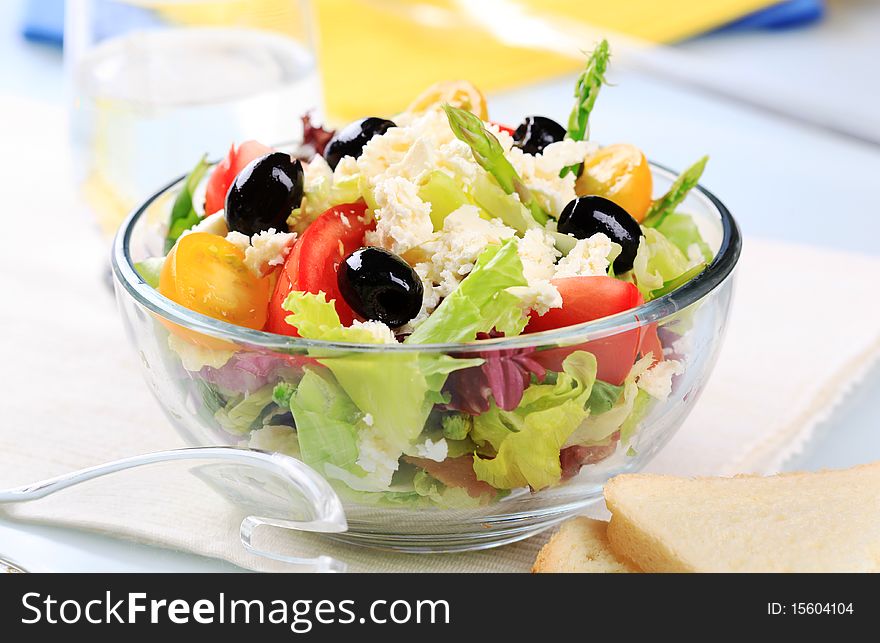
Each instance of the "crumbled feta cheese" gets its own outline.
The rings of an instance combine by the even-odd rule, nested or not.
[[[375,230],[366,235],[367,243],[385,248],[399,255],[433,238],[433,224],[430,217],[431,205],[418,197],[418,186],[411,181],[401,177],[392,177],[376,185],[373,195],[378,206],[374,214],[377,222]]]
[[[608,257],[612,250],[612,243],[609,237],[602,233],[597,233],[587,239],[579,239],[573,249],[557,263],[554,278],[607,275],[609,264]]]
[[[451,130],[445,113],[441,111],[431,111],[390,129],[383,135],[373,137],[364,147],[361,155],[357,160],[358,171],[372,188],[392,177],[398,176],[418,183],[427,173],[436,170],[443,170],[463,185],[470,185],[480,169],[475,160],[469,146],[456,138]]]
[[[226,236],[226,240],[239,249],[244,254],[250,246],[250,238],[246,235],[237,231],[230,231]]]
[[[680,361],[672,360],[668,360],[659,362],[638,376],[636,383],[639,388],[658,400],[665,401],[671,393],[672,387],[672,377],[684,372],[683,366]]]
[[[364,430],[359,433],[358,446],[358,457],[356,464],[369,474],[370,480],[366,482],[369,487],[387,488],[391,483],[392,477],[399,465],[400,451],[386,444],[380,433],[373,431]]]
[[[303,183],[304,197],[301,203],[299,215],[296,220],[311,221],[331,206],[331,193],[334,182],[334,172],[323,157],[317,155],[309,162],[303,164]]]
[[[416,270],[424,280],[438,285],[434,293],[437,298],[448,296],[458,285],[461,280],[472,271],[479,256],[488,245],[497,244],[515,235],[515,230],[505,225],[498,219],[487,220],[480,217],[479,209],[471,205],[463,205],[445,217],[442,233],[422,245],[423,252],[430,257],[429,261],[417,264]]]
[[[396,337],[391,329],[385,324],[379,321],[370,320],[363,322],[355,319],[352,323],[352,327],[362,329],[368,331],[377,341],[377,343],[390,344],[397,343]]]
[[[257,233],[249,240],[247,236],[237,231],[229,232],[226,237],[228,241],[243,251],[245,256],[244,263],[255,275],[262,276],[269,272],[271,268],[282,264],[296,238],[296,234],[277,232],[273,227],[268,230]]]
[[[256,274],[265,274],[269,268],[283,264],[286,257],[296,237],[295,233],[276,232],[274,227],[253,236],[251,240],[251,246],[245,253],[245,264]]]
[[[558,176],[562,169],[582,162],[587,155],[596,149],[596,145],[589,142],[567,139],[547,145],[542,154],[532,156],[515,147],[509,149],[506,154],[512,164],[526,185],[532,192],[541,206],[554,216],[558,217],[565,205],[577,196],[574,189],[576,178],[574,173],[567,173],[565,177]]]
[[[536,280],[527,286],[521,287],[511,287],[506,290],[520,299],[522,303],[524,310],[533,310],[540,315],[545,315],[551,308],[560,308],[563,303],[561,295],[556,287],[551,284],[549,280]]]
[[[181,237],[194,232],[202,232],[224,236],[227,234],[228,230],[224,212],[225,211],[221,210],[203,218],[194,226],[190,229],[182,233]]]
[[[526,231],[518,244],[518,253],[523,265],[523,275],[530,284],[536,281],[551,279],[554,275],[556,259],[562,255],[556,248],[553,237],[542,229],[535,228]]]
[[[428,275],[432,268],[430,263],[420,263],[415,266],[415,271],[422,283],[423,287],[423,299],[421,308],[419,312],[415,317],[398,330],[403,334],[411,334],[419,325],[425,321],[430,314],[438,306],[440,299],[440,295],[432,280]]]
[[[367,426],[372,427],[374,423],[374,419],[372,415],[373,414],[367,413],[363,416],[363,421]]]
[[[415,445],[416,454],[419,457],[432,460],[436,462],[442,462],[448,457],[448,445],[445,438],[441,438],[437,442],[433,442],[430,438],[427,438],[424,443]]]

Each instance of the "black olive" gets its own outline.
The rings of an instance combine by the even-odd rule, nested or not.
[[[542,116],[531,116],[525,118],[522,124],[518,126],[513,135],[515,146],[520,148],[526,153],[534,155],[542,153],[545,148],[552,143],[563,140],[566,134],[566,130],[560,124],[553,120]]]
[[[603,233],[622,247],[621,253],[615,260],[613,266],[616,274],[621,274],[632,269],[642,232],[638,222],[619,205],[608,199],[594,194],[577,198],[569,202],[561,212],[558,222],[558,231],[566,234],[570,234],[579,239],[586,239],[597,233]]]
[[[423,285],[412,267],[397,255],[379,247],[362,247],[346,257],[339,267],[337,278],[340,292],[345,300],[356,313],[365,319],[381,321],[391,327],[399,327],[414,318],[421,309],[423,294]]]
[[[392,121],[376,117],[368,117],[363,119],[356,121],[337,131],[326,145],[323,156],[331,168],[335,169],[342,158],[346,156],[358,158],[367,142],[375,136],[384,134],[388,129],[397,126]]]
[[[293,160],[287,153],[273,152],[253,160],[239,172],[227,194],[225,204],[225,217],[229,231],[237,231],[248,236],[273,228],[278,232],[288,232],[287,220],[292,210],[300,206],[303,195],[303,169],[299,160]]]

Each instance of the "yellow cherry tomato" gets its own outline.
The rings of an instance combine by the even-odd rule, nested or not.
[[[160,277],[159,290],[163,295],[193,311],[236,325],[261,330],[266,323],[268,303],[271,293],[271,278],[255,276],[244,263],[244,253],[223,237],[209,233],[197,232],[183,236],[166,258]]]
[[[643,220],[652,201],[653,184],[651,171],[645,156],[637,147],[627,144],[616,144],[602,148],[584,160],[583,171],[577,180],[575,188],[578,196],[597,195],[607,198],[621,206],[638,222]]]
[[[488,120],[488,111],[486,99],[480,90],[471,81],[462,80],[440,81],[430,86],[415,98],[405,111],[414,114],[422,114],[446,104],[469,111],[478,116],[484,121]]]

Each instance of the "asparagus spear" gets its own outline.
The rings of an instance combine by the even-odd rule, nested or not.
[[[541,207],[504,154],[503,148],[495,136],[487,130],[479,117],[466,110],[446,104],[444,108],[452,130],[456,137],[469,145],[477,163],[493,176],[504,191],[508,194],[517,193],[521,203],[528,208],[536,222],[542,225],[548,221],[549,216]]]
[[[585,140],[589,138],[589,117],[602,85],[606,83],[604,75],[610,58],[610,50],[609,43],[603,39],[596,47],[588,59],[586,67],[578,79],[575,86],[575,94],[576,102],[570,114],[567,128],[568,136],[575,140]]]
[[[684,199],[689,191],[696,186],[703,172],[709,156],[704,156],[679,175],[665,194],[659,198],[653,201],[641,224],[647,227],[657,227]]]
[[[605,74],[610,57],[610,48],[607,40],[603,39],[596,47],[588,59],[585,69],[577,80],[574,93],[576,100],[569,117],[567,128],[567,136],[574,140],[585,140],[589,138],[589,116],[594,106],[602,85],[606,83]],[[561,171],[560,176],[564,176],[571,171],[577,173],[579,166],[568,166]]]

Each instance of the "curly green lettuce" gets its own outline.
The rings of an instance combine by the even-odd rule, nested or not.
[[[559,453],[571,434],[584,422],[590,412],[587,406],[596,379],[597,363],[593,354],[577,350],[563,361],[563,370],[552,384],[534,384],[525,390],[521,404],[514,411],[504,411],[493,405],[488,412],[475,417],[470,435],[471,439],[486,451],[494,451],[494,458],[475,456],[474,469],[478,479],[500,489],[511,489],[528,486],[536,490],[558,483],[562,475]]]
[[[405,341],[409,344],[427,344],[475,341],[479,332],[488,332],[495,329],[510,337],[522,333],[528,320],[520,298],[508,292],[508,288],[529,285],[523,274],[523,266],[517,251],[518,238],[510,238],[500,246],[489,246],[480,256],[473,270],[461,283]]]

